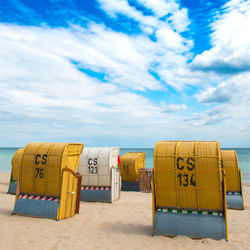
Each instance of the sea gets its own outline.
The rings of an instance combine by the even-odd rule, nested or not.
[[[226,150],[235,150],[237,153],[239,165],[242,175],[242,182],[245,183],[250,183],[250,148],[223,148]],[[4,172],[9,173],[11,172],[11,160],[13,156],[18,148],[17,148],[0,147],[0,172]],[[153,168],[153,157],[154,149],[152,148],[121,148],[120,151],[120,156],[121,156],[127,152],[145,152],[146,154],[146,168]]]

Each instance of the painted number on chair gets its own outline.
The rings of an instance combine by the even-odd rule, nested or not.
[[[44,175],[44,169],[42,168],[36,168],[36,176],[34,177],[38,178],[43,179]]]
[[[88,165],[89,174],[98,174],[98,173],[97,158],[89,158],[88,160],[88,164],[89,166]]]
[[[195,167],[195,159],[191,157],[186,158],[178,157],[177,160],[177,170],[178,172],[177,177],[178,183],[180,187],[196,186]]]
[[[44,155],[38,154],[37,154],[35,158],[35,165],[37,165],[37,167],[35,169],[35,178],[38,178],[43,179],[44,177],[44,168],[41,166],[46,165],[47,161],[47,154],[42,154]]]

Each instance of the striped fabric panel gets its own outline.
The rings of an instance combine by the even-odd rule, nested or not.
[[[81,190],[111,190],[111,187],[101,187],[93,186],[91,187],[87,186],[83,186],[82,185]]]
[[[158,207],[157,211],[160,212],[176,213],[183,214],[195,214],[210,215],[219,216],[223,216],[223,213],[219,212],[203,211],[199,211],[183,210],[167,209],[159,209]]]
[[[36,195],[20,194],[18,198],[19,199],[25,199],[40,200],[51,201],[60,202],[60,199],[59,198],[51,197],[42,196]]]

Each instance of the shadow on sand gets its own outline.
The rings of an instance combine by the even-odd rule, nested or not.
[[[103,230],[108,231],[113,233],[124,234],[141,235],[148,236],[152,236],[152,226],[150,225],[134,224],[130,223],[128,224],[120,223],[116,222],[118,223],[107,224],[103,224],[102,226]]]
[[[0,206],[0,214],[5,215],[6,215],[10,216],[12,213],[12,209],[5,208],[1,208]]]

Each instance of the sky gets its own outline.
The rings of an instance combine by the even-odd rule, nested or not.
[[[153,147],[158,140],[218,140],[222,147],[250,147],[250,0],[216,0],[210,1],[198,0],[65,0],[0,0],[0,147],[23,146],[30,142],[80,142],[88,146]]]

